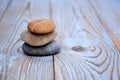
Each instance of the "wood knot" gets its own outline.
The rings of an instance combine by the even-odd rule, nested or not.
[[[77,52],[81,52],[85,51],[85,48],[80,46],[76,46],[72,47],[72,50]]]

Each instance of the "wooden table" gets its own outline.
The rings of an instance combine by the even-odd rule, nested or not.
[[[0,0],[0,80],[120,80],[120,0]],[[58,33],[57,37],[54,39],[62,45],[60,53],[52,56],[40,57],[34,57],[25,55],[21,47],[24,42],[20,38],[21,32],[27,29],[27,24],[31,21],[38,19],[49,19],[55,22],[56,26],[56,30]]]

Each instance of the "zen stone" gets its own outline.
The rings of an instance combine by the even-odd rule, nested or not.
[[[56,37],[57,33],[55,31],[48,34],[40,35],[32,34],[32,33],[28,31],[24,31],[23,33],[22,31],[21,38],[23,41],[26,41],[24,42],[32,46],[42,46],[50,42]]]
[[[38,47],[31,46],[26,43],[23,44],[22,48],[24,52],[28,55],[37,56],[41,56],[52,55],[58,53],[60,50],[60,45],[55,41],[53,41],[51,42],[46,45]]]
[[[29,23],[28,26],[28,30],[33,33],[38,34],[44,34],[48,33],[53,32],[55,28],[55,24],[51,21],[49,20],[44,19],[40,20],[35,20]]]

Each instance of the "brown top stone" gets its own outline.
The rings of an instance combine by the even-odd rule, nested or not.
[[[55,24],[51,21],[49,20],[44,19],[40,20],[35,20],[29,23],[27,29],[28,27],[28,29],[31,33],[40,34],[46,34],[54,31],[55,27]]]

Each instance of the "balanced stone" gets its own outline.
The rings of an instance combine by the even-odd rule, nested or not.
[[[57,42],[53,40],[53,41],[43,46],[37,47],[31,46],[26,43],[23,44],[22,48],[25,54],[26,53],[28,55],[37,56],[41,56],[52,55],[58,53],[60,50],[60,46]]]
[[[24,42],[32,46],[42,46],[50,42],[56,37],[57,33],[55,31],[48,34],[40,35],[32,34],[32,33],[28,31],[24,31],[23,33],[22,31],[21,38],[23,41],[26,41]]]
[[[44,34],[48,33],[53,32],[55,28],[55,24],[51,21],[49,20],[44,19],[40,20],[35,20],[29,23],[27,28],[28,28],[29,31],[36,34]]]

